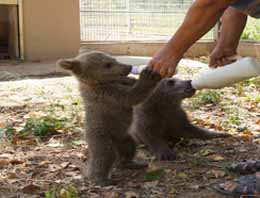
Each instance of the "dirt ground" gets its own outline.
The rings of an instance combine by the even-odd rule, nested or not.
[[[216,183],[232,179],[238,176],[227,171],[224,167],[233,162],[237,162],[247,159],[260,159],[260,79],[258,78],[235,85],[231,87],[211,92],[200,92],[192,98],[185,101],[183,105],[193,122],[201,126],[215,130],[230,132],[234,136],[227,139],[217,139],[208,141],[194,140],[180,142],[175,149],[179,158],[172,162],[158,162],[144,147],[140,146],[137,157],[149,162],[149,168],[139,171],[115,170],[111,176],[118,181],[118,185],[103,187],[95,186],[82,179],[81,172],[88,157],[86,153],[88,147],[83,140],[83,118],[82,105],[75,79],[70,77],[55,78],[0,82],[0,197],[7,198],[25,197],[27,198],[44,197],[48,198],[61,197],[115,198],[119,197],[134,198],[169,198],[175,197],[180,198],[198,197],[205,198],[211,197],[213,198],[224,197],[211,190],[211,186]],[[28,127],[29,120],[34,118],[40,120],[46,117],[53,122],[58,123],[54,133],[40,136],[34,133],[35,129]],[[180,68],[180,74],[185,78],[189,78],[198,72],[185,68]]]

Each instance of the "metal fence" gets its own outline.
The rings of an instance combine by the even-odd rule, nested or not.
[[[87,41],[118,41],[141,40],[164,40],[169,38],[176,30],[181,23],[187,10],[192,3],[192,0],[80,0],[81,20],[81,38],[82,42]],[[212,38],[213,36],[211,31],[206,37]]]

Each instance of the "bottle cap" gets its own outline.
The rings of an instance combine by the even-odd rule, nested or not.
[[[134,65],[133,64],[131,71],[132,74],[139,74],[138,66]]]

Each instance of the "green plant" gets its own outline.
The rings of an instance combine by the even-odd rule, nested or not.
[[[64,118],[56,118],[48,115],[38,118],[30,118],[26,121],[25,125],[21,131],[19,132],[23,135],[33,134],[33,135],[37,136],[42,137],[56,133],[58,129],[64,128],[66,119]]]
[[[247,40],[260,40],[260,25],[259,21],[255,20],[251,18],[250,18],[244,31],[241,37],[242,39]]]
[[[247,80],[243,81],[243,86],[247,86],[252,85],[252,84],[257,86],[260,87],[260,78],[258,77],[254,78],[251,78]]]
[[[50,189],[50,190],[45,193],[45,198],[79,198],[79,195],[77,189],[73,186],[70,186],[66,187],[54,187]]]
[[[202,105],[210,104],[214,104],[215,105],[219,103],[221,98],[221,94],[217,91],[213,90],[204,90],[206,91],[201,91],[194,97],[192,102],[194,107],[198,107]]]
[[[11,139],[13,137],[16,132],[16,131],[12,125],[7,125],[6,127],[2,128],[0,128],[0,139],[3,138]]]
[[[145,180],[147,181],[151,181],[158,180],[166,175],[166,172],[162,169],[156,169],[158,170],[153,170],[146,173],[145,176]]]
[[[232,115],[228,118],[227,122],[228,120],[228,123],[230,123],[234,125],[240,125],[241,123],[240,119],[238,115]]]

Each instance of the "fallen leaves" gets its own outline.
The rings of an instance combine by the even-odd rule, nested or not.
[[[33,134],[22,137],[15,133],[8,143],[9,151],[5,145],[1,147],[0,156],[0,196],[9,197],[1,188],[2,185],[13,197],[20,193],[22,197],[30,197],[22,192],[34,195],[40,194],[46,198],[61,197],[85,197],[94,198],[104,197],[108,198],[133,197],[177,197],[211,197],[205,186],[218,180],[234,179],[233,175],[225,172],[222,168],[226,163],[237,162],[249,158],[258,158],[259,145],[255,146],[257,142],[256,136],[260,133],[259,104],[251,95],[256,93],[256,89],[244,90],[243,95],[250,96],[249,101],[242,100],[235,88],[227,88],[220,90],[222,99],[218,105],[203,105],[194,111],[188,99],[185,108],[189,109],[191,117],[195,124],[212,130],[225,131],[232,131],[234,136],[241,136],[237,138],[230,138],[223,140],[209,140],[178,147],[176,151],[179,159],[172,162],[154,162],[149,152],[145,151],[142,157],[151,163],[150,168],[145,171],[115,170],[112,176],[120,180],[117,186],[109,187],[100,187],[90,184],[88,180],[82,177],[77,160],[84,162],[88,160],[88,156],[84,153],[87,147],[78,134],[82,131],[82,105],[72,105],[80,99],[75,83],[71,86],[73,79],[69,78],[52,79],[14,83],[13,89],[26,85],[23,91],[14,91],[11,95],[19,95],[10,103],[10,86],[0,86],[1,94],[1,105],[5,107],[1,109],[0,120],[0,133],[9,131],[11,136],[14,128],[17,132],[23,129],[28,118],[43,117],[51,112],[72,119],[67,121],[63,127],[57,129],[57,136],[39,141]],[[245,124],[233,127],[232,123],[237,123]],[[236,110],[243,109],[243,114]],[[14,106],[6,107],[7,103]],[[224,120],[230,122],[225,125]],[[12,123],[9,128],[7,123]],[[57,124],[62,123],[58,120]]]
[[[225,176],[227,174],[225,172],[221,170],[216,170],[214,169],[209,171],[208,170],[207,174],[212,175],[216,178],[220,178]]]
[[[0,160],[0,168],[4,168],[3,167],[8,165],[9,164],[9,160]]]
[[[139,198],[139,196],[136,192],[132,192],[130,191],[125,193],[125,198]]]
[[[209,155],[208,158],[214,161],[222,161],[226,159],[222,156],[217,154],[211,154],[213,155]]]
[[[40,191],[40,186],[39,186],[35,184],[31,183],[32,184],[29,184],[25,186],[22,188],[22,192],[26,194],[35,194],[39,189]]]
[[[158,180],[165,176],[166,172],[162,169],[158,169],[156,170],[152,170],[145,173],[144,177],[146,181],[151,181]]]

